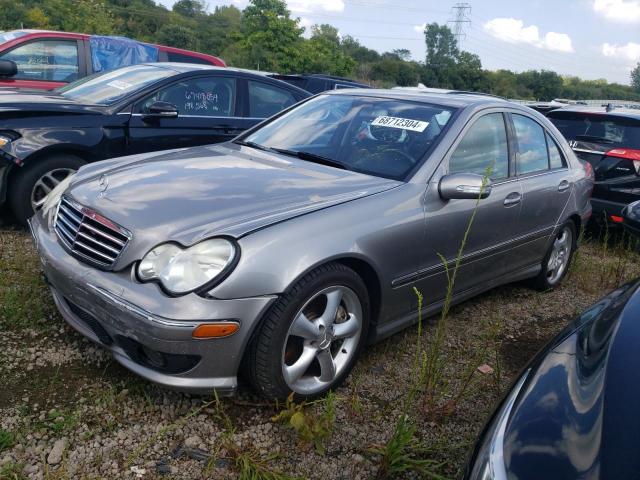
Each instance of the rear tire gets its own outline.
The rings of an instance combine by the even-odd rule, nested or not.
[[[9,205],[17,221],[24,225],[28,219],[34,214],[34,205],[38,206],[48,189],[53,189],[55,185],[86,163],[81,158],[71,154],[56,154],[44,158],[34,159],[23,167],[16,167],[18,169],[11,179],[8,188],[8,199]]]
[[[306,399],[318,397],[339,386],[352,369],[367,338],[369,319],[369,296],[364,282],[354,271],[339,263],[332,263],[320,267],[307,274],[275,302],[255,332],[245,354],[243,370],[247,379],[259,394],[269,399],[284,399],[293,391],[297,399]]]
[[[532,287],[537,290],[542,291],[550,290],[555,288],[559,285],[569,269],[577,243],[576,227],[574,221],[569,221],[563,225],[555,236],[542,262],[542,269],[538,275],[531,282]]]

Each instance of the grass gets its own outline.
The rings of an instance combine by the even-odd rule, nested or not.
[[[312,445],[319,454],[324,455],[325,451],[325,443],[330,437],[333,432],[335,417],[335,405],[336,397],[334,393],[330,391],[323,399],[311,403],[303,402],[299,404],[293,401],[293,393],[286,399],[285,408],[272,418],[273,421],[282,423],[296,432],[298,437],[303,444]],[[309,407],[313,404],[324,407],[320,413],[315,415],[309,411]]]
[[[15,437],[13,432],[4,429],[0,429],[0,452],[1,452],[10,448],[15,444]]]

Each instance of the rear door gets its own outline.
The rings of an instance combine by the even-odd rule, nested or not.
[[[238,88],[239,80],[233,75],[220,73],[213,75],[191,77],[182,79],[159,89],[134,105],[129,127],[130,145],[131,153],[136,153],[217,143],[229,140],[245,129],[244,120],[238,113],[243,107],[239,101]],[[150,106],[157,101],[169,103],[177,107],[178,113],[177,118],[152,118],[148,116]]]
[[[9,87],[44,89],[55,89],[86,75],[86,64],[84,60],[84,43],[75,39],[55,38],[45,38],[29,39],[0,53],[0,60],[10,60],[16,63],[19,71],[14,77],[0,79],[0,86]]]
[[[523,194],[520,219],[519,234],[521,246],[518,254],[509,259],[516,268],[540,262],[546,251],[549,237],[558,223],[568,202],[573,186],[568,164],[555,140],[542,125],[529,116],[513,113],[510,116],[516,144],[516,174],[521,185]]]
[[[640,199],[640,114],[635,118],[612,114],[603,114],[586,112],[554,111],[548,116],[565,137],[578,157],[592,165],[595,177],[595,184],[593,192],[594,215],[612,215],[619,216],[624,205]]]

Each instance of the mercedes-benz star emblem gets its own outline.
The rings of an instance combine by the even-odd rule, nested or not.
[[[98,185],[100,189],[100,193],[99,196],[104,196],[105,193],[108,187],[109,181],[108,183],[108,178],[106,174],[102,174],[104,175],[101,175],[98,181]]]

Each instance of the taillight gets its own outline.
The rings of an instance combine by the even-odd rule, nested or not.
[[[594,177],[594,172],[593,167],[590,162],[586,161],[583,161],[584,168],[587,176],[588,177],[593,179]]]
[[[618,149],[613,149],[607,152],[606,156],[624,159],[632,161],[636,172],[636,174],[640,175],[640,150],[620,148],[616,148]]]

